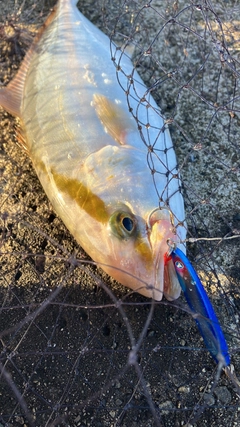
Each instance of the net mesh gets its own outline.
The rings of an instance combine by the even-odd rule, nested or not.
[[[0,425],[7,426],[176,426],[236,426],[240,425],[239,398],[235,384],[220,372],[206,349],[183,297],[173,303],[163,301],[155,303],[123,287],[101,271],[79,247],[53,211],[24,152],[16,144],[15,130],[17,123],[1,109],[0,170],[0,295],[1,337]],[[133,71],[137,69],[160,108],[170,129],[178,160],[178,169],[181,174],[188,232],[187,253],[205,286],[223,328],[236,374],[240,376],[239,345],[239,267],[240,221],[239,198],[239,148],[240,104],[239,93],[240,7],[237,1],[151,1],[147,3],[140,1],[79,1],[79,9],[111,38],[109,51],[116,69],[116,80],[123,70],[114,60],[114,53],[119,47],[128,54],[132,51]],[[0,33],[0,82],[5,86],[15,73],[36,29],[43,21],[54,1],[0,1],[1,14]],[[153,147],[151,152],[146,151],[153,174],[158,171],[157,153]]]

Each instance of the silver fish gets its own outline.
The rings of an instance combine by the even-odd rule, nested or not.
[[[0,105],[13,115],[20,118],[22,129],[21,141],[31,160],[44,189],[54,208],[74,237],[91,257],[109,274],[123,284],[146,296],[161,300],[163,293],[170,300],[179,297],[180,287],[172,262],[165,264],[164,257],[168,249],[168,240],[175,242],[184,250],[182,243],[186,236],[186,230],[184,222],[184,207],[176,165],[176,159],[169,131],[158,107],[126,54],[116,47],[115,58],[111,59],[109,38],[98,29],[80,13],[76,6],[77,0],[60,0],[35,38],[15,78],[4,88],[0,89]],[[148,154],[151,153],[152,170],[157,165],[154,181],[148,162]],[[141,136],[137,122],[141,125]]]

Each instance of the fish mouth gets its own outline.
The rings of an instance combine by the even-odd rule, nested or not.
[[[178,239],[175,230],[172,215],[168,216],[164,215],[165,218],[162,218],[163,213],[157,209],[153,211],[154,215],[150,224],[151,228],[150,233],[150,243],[152,247],[154,263],[154,278],[153,276],[154,283],[153,298],[159,301],[161,300],[163,295],[170,301],[177,299],[180,295],[181,289],[175,270],[173,263],[170,259],[166,264],[166,255],[169,251],[169,242],[176,244]]]
[[[172,301],[178,298],[179,298],[181,292],[181,288],[172,260],[169,260],[167,264],[164,265],[164,288],[163,293],[166,299],[170,301]]]

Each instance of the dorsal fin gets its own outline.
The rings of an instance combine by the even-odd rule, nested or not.
[[[32,43],[15,77],[10,82],[6,87],[0,89],[0,105],[11,114],[21,118],[21,105],[22,101],[25,82],[32,55],[35,51],[37,45],[43,34],[45,30],[55,17],[57,6],[55,6],[50,14],[47,18],[45,22],[39,30]]]
[[[137,131],[137,127],[133,119],[131,119],[131,115],[126,113],[124,109],[103,95],[99,94],[94,94],[93,99],[93,105],[95,108],[98,117],[106,129],[107,133],[111,135],[113,139],[122,145],[126,143],[126,138],[127,132],[131,132]]]

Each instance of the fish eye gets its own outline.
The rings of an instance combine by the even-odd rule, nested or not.
[[[133,229],[134,228],[134,224],[133,219],[128,216],[124,216],[126,217],[122,218],[122,224],[125,229],[130,233]]]
[[[130,212],[119,211],[115,211],[111,216],[109,222],[111,230],[118,238],[122,238],[127,239],[133,236],[136,232],[137,224],[135,216]]]

